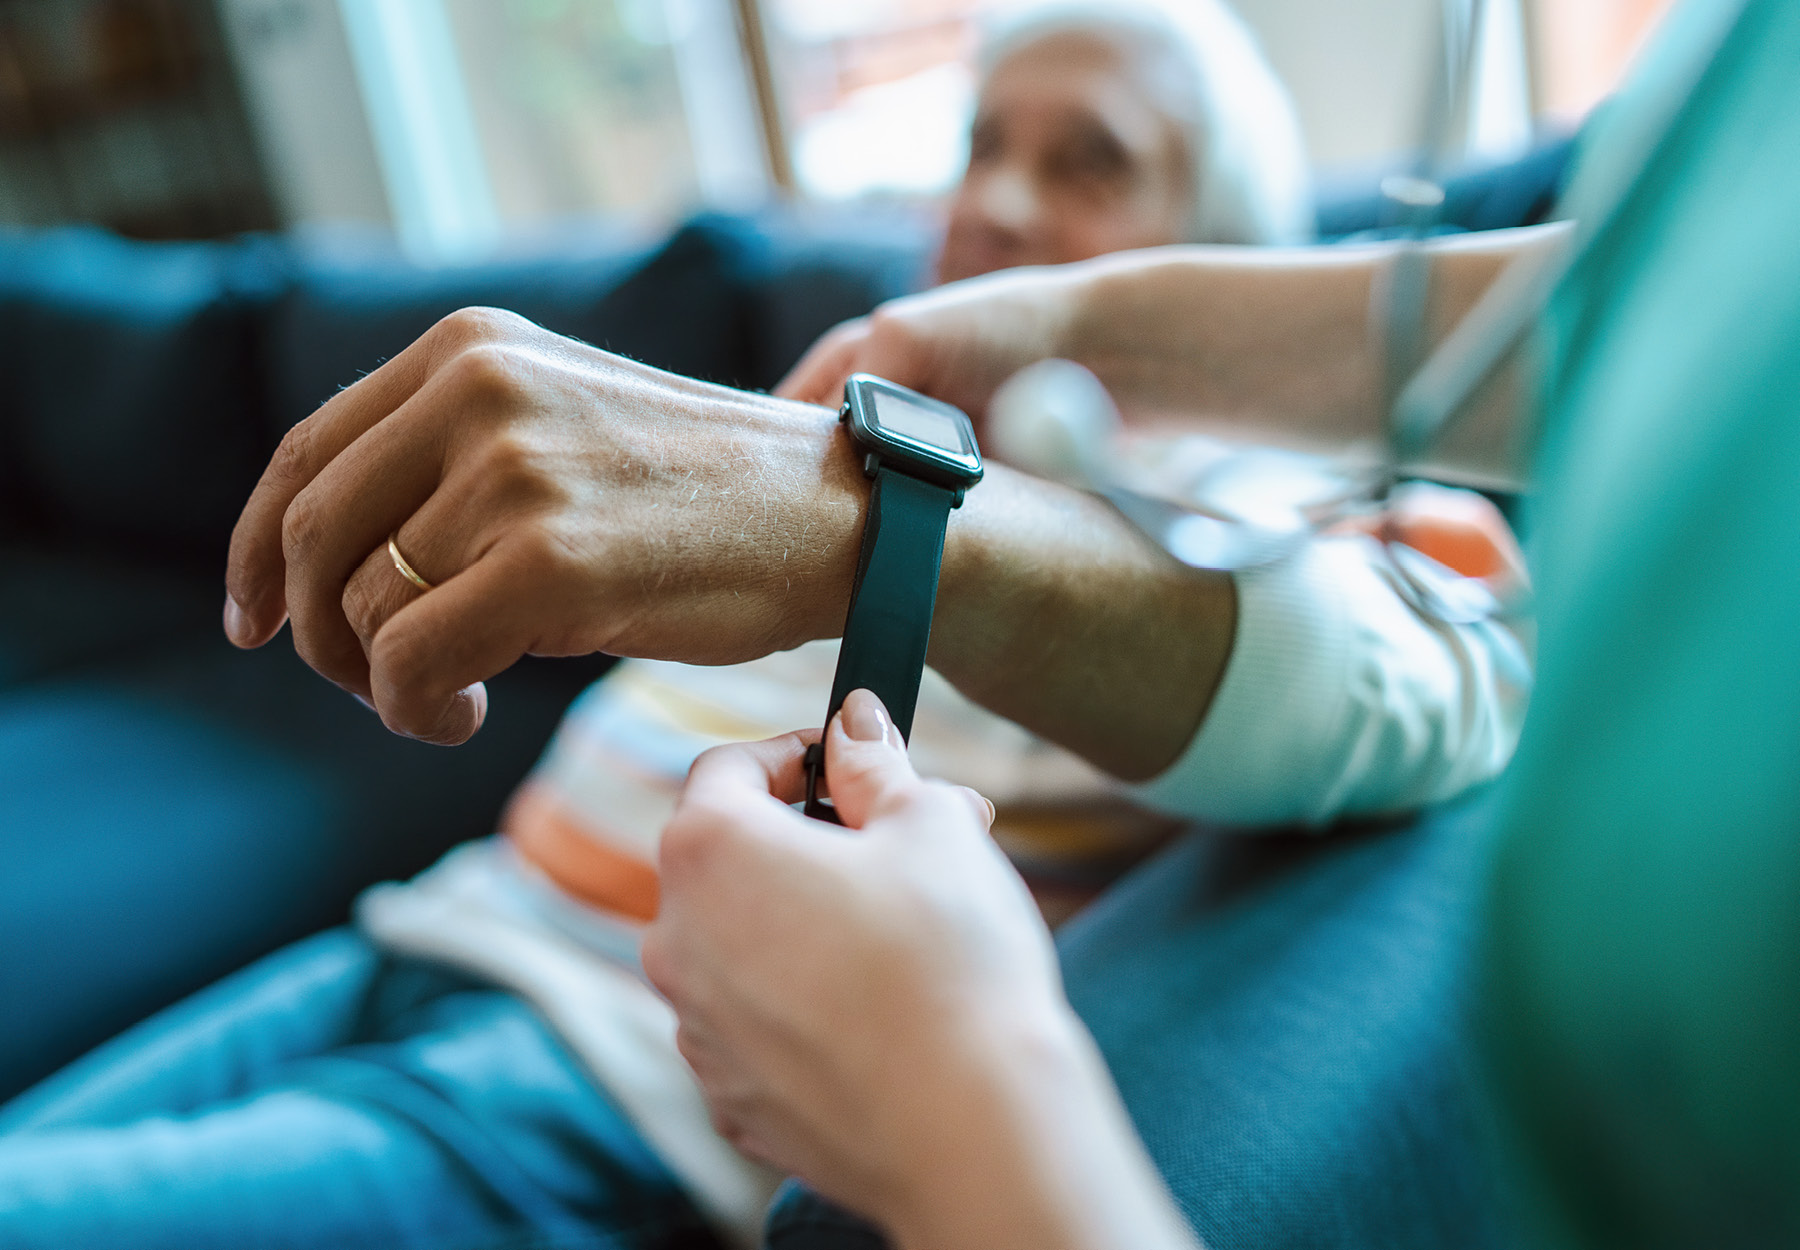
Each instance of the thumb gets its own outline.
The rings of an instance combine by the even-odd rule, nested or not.
[[[829,331],[808,350],[801,359],[777,385],[773,393],[780,398],[833,406],[842,401],[843,384],[853,369],[857,353],[867,335],[867,318],[858,318],[841,324]]]
[[[827,729],[825,740],[826,770],[831,798],[839,816],[848,827],[860,828],[885,800],[919,783],[906,754],[904,743],[880,699],[867,689],[852,690]]]

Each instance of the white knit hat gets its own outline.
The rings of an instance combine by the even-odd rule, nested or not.
[[[1169,56],[1170,104],[1187,139],[1194,190],[1188,242],[1238,244],[1288,244],[1309,241],[1315,229],[1309,171],[1302,135],[1290,96],[1269,65],[1251,32],[1221,0],[1039,0],[1001,8],[984,20],[981,65],[984,76],[1013,51],[1052,34],[1077,31],[1125,42],[1135,54]]]

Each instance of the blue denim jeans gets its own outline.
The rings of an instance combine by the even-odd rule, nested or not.
[[[147,1021],[0,1109],[0,1248],[195,1250],[294,1247],[369,1250],[567,1250],[617,1246],[638,1250],[716,1250],[718,1244],[665,1167],[529,1008],[512,996],[439,969],[384,957],[353,932],[336,930],[297,944]]]

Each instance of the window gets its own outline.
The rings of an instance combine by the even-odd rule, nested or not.
[[[506,233],[593,212],[665,221],[701,202],[731,207],[762,198],[767,184],[730,0],[406,0],[341,0],[341,11],[396,225],[415,255],[448,259],[484,251]]]
[[[511,233],[594,213],[665,225],[700,206],[742,208],[787,190],[802,199],[933,198],[960,176],[976,86],[974,59],[982,20],[1005,0],[218,0],[280,204],[289,223],[349,217],[389,222],[422,259],[478,256]],[[1315,165],[1361,177],[1419,143],[1427,66],[1444,6],[1470,8],[1475,0],[1231,0],[1293,93]],[[1468,148],[1475,157],[1503,158],[1527,141],[1544,115],[1567,126],[1616,82],[1637,45],[1671,0],[1487,0]]]
[[[807,196],[837,200],[872,194],[915,196],[939,194],[955,184],[965,160],[967,123],[974,106],[977,24],[983,10],[995,7],[993,0],[876,0],[854,5],[835,0],[764,0],[764,13],[783,90],[782,103],[791,144],[797,189]]]
[[[478,0],[445,0],[499,213],[506,223],[535,223],[599,210],[666,219],[700,202],[723,206],[754,202],[767,191],[764,160],[730,0]]]

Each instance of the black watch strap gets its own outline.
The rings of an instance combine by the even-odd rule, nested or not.
[[[909,738],[925,663],[948,517],[963,492],[923,481],[883,465],[875,474],[859,559],[825,723],[828,727],[850,691],[865,687],[880,697],[903,738]],[[806,814],[835,821],[835,813],[815,795],[823,766],[822,744],[808,750]]]

